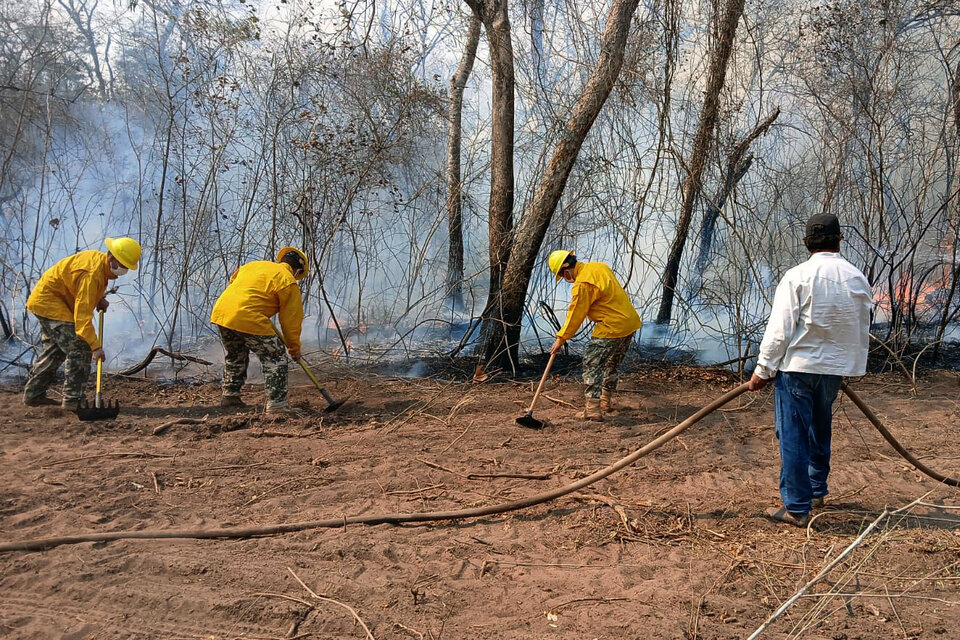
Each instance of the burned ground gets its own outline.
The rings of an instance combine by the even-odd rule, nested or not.
[[[924,495],[925,504],[888,520],[763,636],[833,638],[954,637],[960,615],[960,516],[956,491],[928,481],[899,459],[848,400],[837,404],[831,497],[808,531],[777,525],[762,518],[764,508],[777,503],[778,459],[772,427],[772,398],[769,391],[743,396],[637,464],[576,494],[528,510],[485,518],[414,526],[352,526],[253,539],[125,541],[64,546],[40,553],[13,552],[0,555],[0,634],[12,638],[367,638],[346,605],[353,608],[375,638],[741,638],[747,636],[887,508],[898,508]],[[605,424],[584,423],[572,417],[582,388],[571,378],[553,378],[535,414],[551,423],[540,433],[513,424],[530,400],[532,382],[472,384],[454,380],[340,376],[330,384],[333,395],[351,400],[336,414],[322,414],[323,404],[305,378],[294,378],[290,399],[304,410],[299,418],[270,418],[257,407],[231,414],[218,409],[219,388],[212,384],[160,384],[151,380],[111,378],[108,396],[120,398],[124,410],[114,423],[81,423],[50,409],[24,409],[12,387],[0,395],[0,537],[4,541],[96,531],[272,524],[362,514],[454,509],[507,501],[566,484],[632,452],[738,382],[725,372],[682,368],[651,369],[629,375],[623,382],[625,410]],[[871,376],[853,385],[909,448],[940,472],[960,475],[960,444],[956,437],[958,377],[936,372],[920,382],[916,395],[901,377]],[[547,480],[467,477],[495,473],[550,474]],[[172,425],[156,436],[153,429],[178,417],[200,422]],[[262,388],[244,391],[248,402],[262,402]]]

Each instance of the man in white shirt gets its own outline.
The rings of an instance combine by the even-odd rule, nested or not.
[[[829,473],[832,424],[832,406],[845,376],[865,375],[869,340],[869,329],[873,300],[870,284],[862,273],[839,254],[842,233],[837,217],[831,214],[816,214],[807,221],[804,243],[812,255],[807,261],[789,270],[777,287],[771,312],[760,348],[757,366],[749,383],[750,390],[758,391],[775,378],[775,424],[781,455],[780,491],[784,506],[769,508],[766,513],[773,520],[806,527],[812,507],[821,506],[828,492],[827,479]]]

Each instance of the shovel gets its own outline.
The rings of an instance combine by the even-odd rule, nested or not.
[[[344,404],[347,400],[335,401],[332,397],[319,381],[308,367],[302,356],[298,361],[303,370],[317,388],[327,403],[329,404],[324,410],[325,414],[335,411]],[[271,320],[271,324],[277,336],[284,342],[283,335]]]
[[[533,410],[536,402],[543,388],[555,358],[556,354],[552,352],[528,410],[524,415],[516,419],[516,423],[521,426],[532,429],[542,429],[544,425],[543,421],[538,420],[533,417]]]
[[[104,406],[102,395],[102,358],[98,358],[97,363],[96,391],[95,396],[95,405],[91,407],[86,399],[81,399],[77,411],[78,418],[82,421],[111,420],[117,418],[120,409],[118,399],[112,404],[108,403]],[[99,310],[98,332],[101,342],[103,341],[103,326],[104,312]]]

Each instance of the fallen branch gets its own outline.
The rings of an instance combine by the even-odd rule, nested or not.
[[[497,473],[489,474],[471,473],[466,476],[467,479],[503,478],[512,478],[536,480],[546,480],[551,478],[552,474],[534,474],[512,473]]]
[[[118,375],[127,376],[132,375],[146,368],[157,355],[160,354],[179,361],[187,361],[208,366],[214,363],[195,357],[176,352],[172,352],[158,346],[154,346],[143,360],[139,363],[131,367],[117,372]]]
[[[138,457],[161,458],[172,458],[176,457],[175,455],[155,454],[144,452],[120,452],[116,453],[109,453],[78,457],[56,461],[42,466],[39,468],[47,468],[64,464],[100,458],[107,457]]]
[[[175,425],[182,424],[186,425],[193,424],[200,424],[207,421],[208,415],[206,415],[201,419],[183,417],[171,420],[155,427],[152,431],[152,435],[156,436],[160,435],[170,427]]]
[[[233,539],[273,535],[322,528],[342,528],[350,524],[362,524],[366,525],[419,523],[474,518],[514,511],[549,502],[595,483],[631,465],[639,459],[658,449],[714,411],[747,391],[749,387],[744,383],[709,403],[669,431],[614,463],[570,484],[524,498],[503,503],[451,511],[437,511],[414,513],[376,514],[338,517],[324,520],[258,526],[198,529],[146,529],[82,534],[23,540],[0,543],[0,552],[13,551],[39,551],[66,544],[111,541],[125,539]],[[429,466],[440,467],[421,459],[417,460]]]
[[[635,531],[634,527],[630,524],[629,519],[623,507],[613,499],[600,494],[583,494],[584,498],[592,499],[605,504],[615,511],[620,518],[625,528],[628,533],[634,533]]]
[[[545,393],[541,395],[546,399],[560,405],[575,409],[578,409],[578,407],[571,403],[560,399],[554,398]]]
[[[416,460],[429,467],[449,473],[462,477],[467,477],[461,473],[440,465],[420,458],[416,458]]]
[[[892,511],[886,509],[840,554],[820,571],[817,575],[786,601],[772,614],[746,640],[754,640],[814,586],[819,582],[865,540],[867,536],[889,516],[903,512],[915,506],[920,500],[920,498],[899,509]]]
[[[629,598],[621,597],[604,598],[602,597],[587,597],[585,598],[580,598],[568,601],[550,608],[550,611],[558,611],[564,607],[577,603],[588,602],[608,602],[627,601]]]
[[[314,598],[318,600],[332,603],[347,609],[354,617],[364,630],[369,640],[376,640],[355,609],[346,604],[331,598],[318,595],[305,584],[293,570],[288,567],[288,570],[301,586]]]
[[[307,437],[313,434],[305,433],[297,433],[280,431],[266,430],[259,431],[250,432],[251,437],[275,437],[298,438]]]

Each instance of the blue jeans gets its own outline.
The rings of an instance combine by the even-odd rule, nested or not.
[[[842,376],[780,371],[775,379],[775,427],[780,449],[781,463],[780,490],[785,508],[791,513],[806,514],[811,510],[811,498],[824,496],[828,494],[827,479],[830,469],[832,422],[832,406],[842,383]]]

